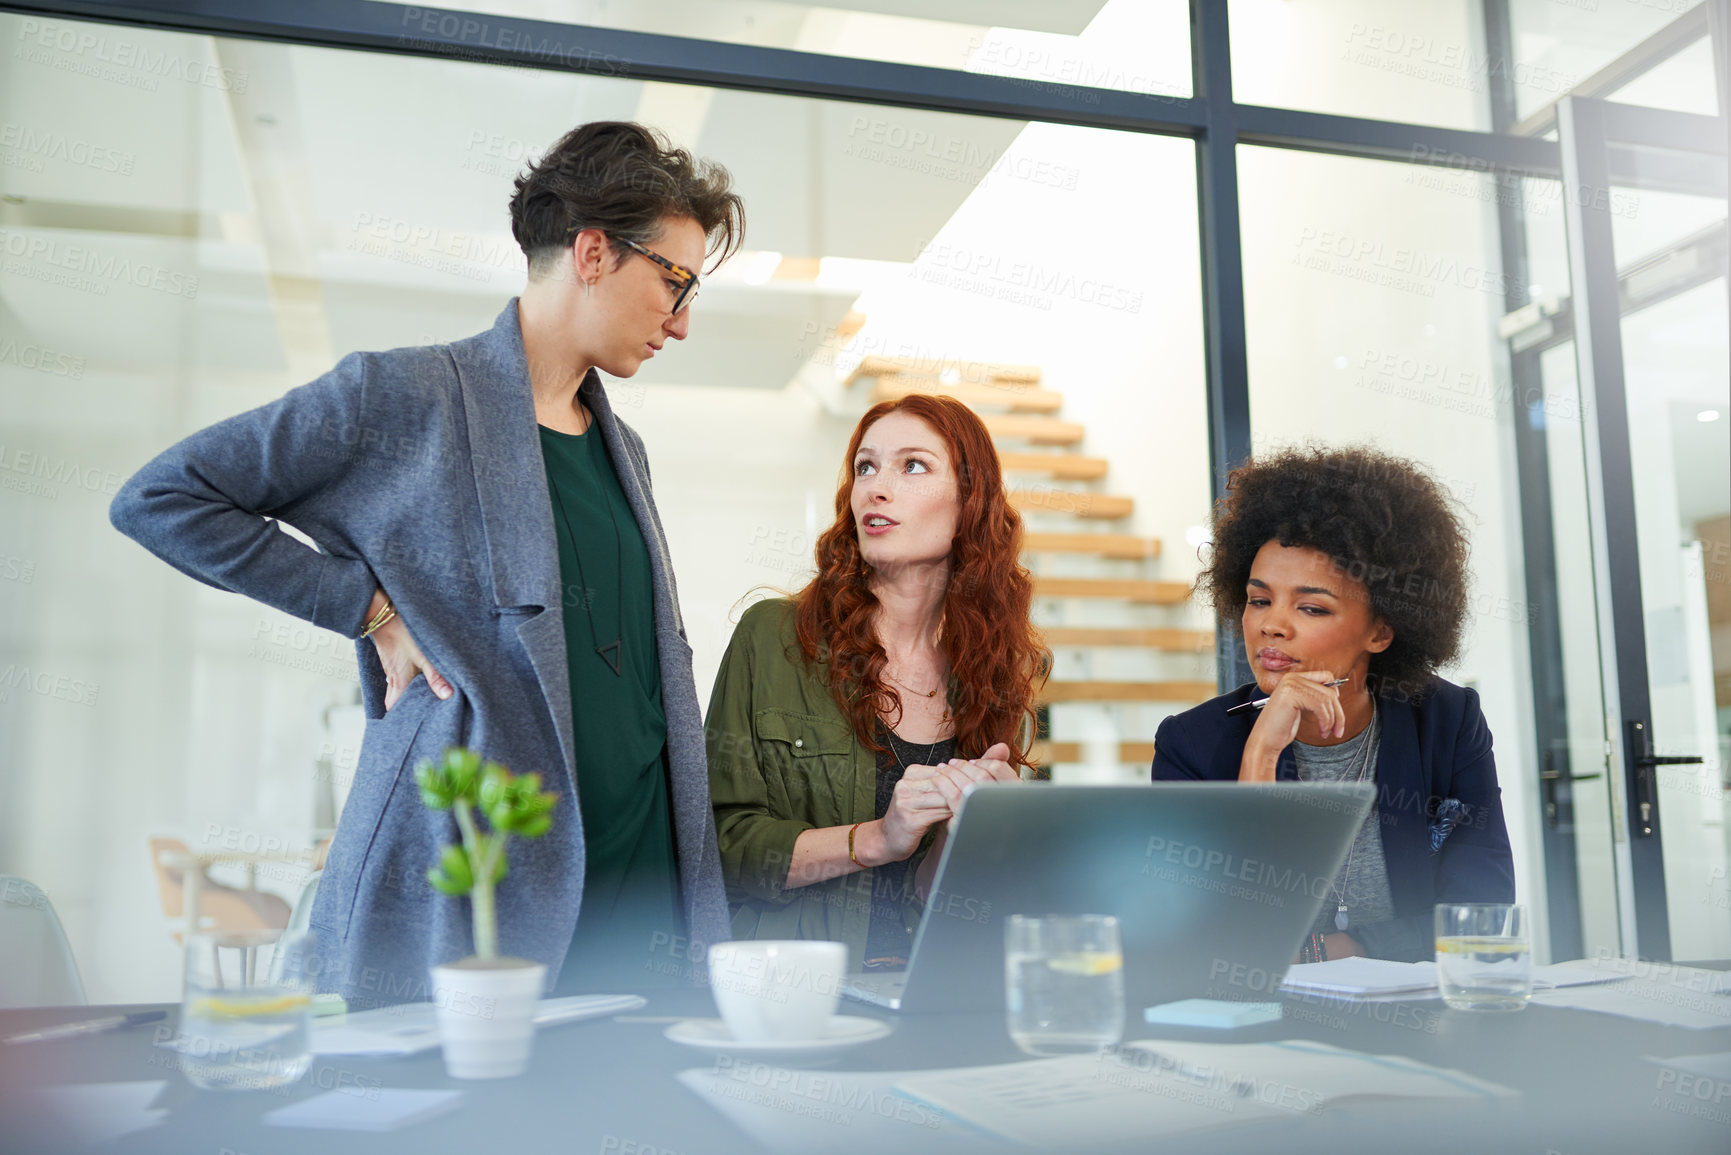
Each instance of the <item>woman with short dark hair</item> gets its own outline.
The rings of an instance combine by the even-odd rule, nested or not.
[[[1154,779],[1350,781],[1375,783],[1378,798],[1329,893],[1301,957],[1307,960],[1355,955],[1414,960],[1431,957],[1433,905],[1445,901],[1512,902],[1513,868],[1488,729],[1476,693],[1436,675],[1459,652],[1467,605],[1467,542],[1460,522],[1438,483],[1415,464],[1368,448],[1289,450],[1234,471],[1215,515],[1212,558],[1199,579],[1220,617],[1240,629],[1255,681],[1164,721],[1157,731]],[[1264,696],[1267,706],[1244,708]]]
[[[409,773],[419,759],[460,743],[544,780],[564,800],[549,836],[513,845],[511,877],[497,893],[501,952],[546,963],[565,989],[643,981],[655,949],[671,941],[725,935],[726,919],[691,662],[642,440],[612,413],[599,374],[629,378],[669,340],[685,339],[706,253],[727,257],[741,242],[744,210],[724,168],[699,162],[640,125],[607,121],[575,128],[518,178],[510,204],[513,231],[529,262],[529,282],[486,333],[448,345],[349,355],[325,375],[270,404],[195,433],[139,470],[112,503],[114,525],[187,574],[356,638],[368,723],[353,787],[341,817],[310,918],[326,957],[326,984],[359,1005],[426,996],[427,968],[470,953],[465,905],[436,895],[421,876],[454,834],[449,814],[422,807]],[[271,518],[296,527],[319,545],[317,551],[278,531]]]

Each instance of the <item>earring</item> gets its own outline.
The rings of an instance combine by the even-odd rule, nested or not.
[[[592,291],[592,282],[587,280],[583,282],[585,290],[585,300],[589,299]]]

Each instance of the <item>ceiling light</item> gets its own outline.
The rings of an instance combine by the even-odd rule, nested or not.
[[[1706,423],[1717,421],[1721,415],[1719,410],[1715,409],[1707,409],[1697,413],[1696,418],[1698,422]]]

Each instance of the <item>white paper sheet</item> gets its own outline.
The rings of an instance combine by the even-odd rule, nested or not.
[[[1655,982],[1634,977],[1615,982],[1535,992],[1532,1000],[1535,1004],[1591,1011],[1690,1029],[1731,1028],[1731,995],[1709,993],[1667,981]]]
[[[1344,1101],[1372,1098],[1462,1098],[1483,1103],[1514,1100],[1515,1092],[1463,1074],[1392,1056],[1369,1055],[1306,1041],[1241,1044],[1148,1041],[1128,1044],[1117,1054],[1082,1056],[913,1075],[898,1079],[896,1088],[981,1128],[1018,1141],[1053,1146],[1124,1142],[1319,1113]]]
[[[714,1067],[685,1070],[677,1078],[769,1150],[793,1155],[940,1151],[1001,1150],[1003,1140],[1058,1148],[1131,1141],[1319,1113],[1331,1105],[1370,1098],[1461,1098],[1482,1106],[1517,1102],[1515,1092],[1466,1075],[1392,1056],[1368,1055],[1310,1042],[1228,1044],[1152,1041],[1129,1044],[1116,1054],[1044,1059],[973,1068],[868,1073],[795,1070],[723,1057]]]
[[[369,1095],[358,1095],[344,1091],[330,1091],[264,1114],[261,1121],[272,1126],[381,1132],[394,1130],[448,1113],[462,1104],[463,1092],[454,1090],[376,1089]]]
[[[409,1055],[439,1046],[440,1039],[433,1005],[426,1001],[313,1020],[311,1035],[313,1052],[323,1055]],[[539,1000],[534,1018],[538,1028],[634,1011],[646,1005],[644,997],[629,995],[588,995]]]
[[[1356,1000],[1381,1000],[1438,995],[1435,962],[1424,961],[1409,963],[1354,957],[1290,966],[1282,985],[1288,991]],[[1632,975],[1631,967],[1646,964],[1630,964],[1622,960],[1584,959],[1531,967],[1535,991],[1619,981]]]
[[[166,1118],[169,1111],[149,1106],[166,1085],[164,1080],[69,1085],[45,1088],[40,1093],[42,1106],[80,1147],[91,1146],[155,1126]]]
[[[1715,1053],[1664,1058],[1644,1056],[1645,1061],[1664,1067],[1731,1085],[1731,1052]],[[1717,1098],[1717,1086],[1714,1091]]]
[[[1551,989],[1616,981],[1628,977],[1626,972],[1603,965],[1602,960],[1582,959],[1532,967],[1534,986],[1536,990]]]
[[[1731,995],[1731,972],[1714,970],[1671,963],[1602,957],[1557,964],[1543,970],[1568,969],[1599,976],[1596,981],[1629,978],[1684,990],[1692,993]]]
[[[1294,964],[1288,968],[1282,986],[1288,989],[1342,995],[1387,995],[1434,990],[1437,986],[1435,962],[1410,963],[1360,957],[1352,957],[1313,963]]]
[[[1238,1090],[1230,1075],[1205,1069],[1160,1071],[1134,1062],[1105,1056],[1081,1056],[921,1074],[902,1079],[896,1084],[902,1091],[1005,1139],[1054,1148],[1170,1136],[1264,1120],[1281,1114],[1280,1110]]]
[[[789,1069],[723,1056],[714,1066],[681,1071],[676,1078],[767,1150],[789,1155],[902,1155],[929,1150],[950,1153],[981,1149],[1001,1150],[1001,1143],[932,1106],[900,1094],[893,1085],[908,1072],[838,1072]]]

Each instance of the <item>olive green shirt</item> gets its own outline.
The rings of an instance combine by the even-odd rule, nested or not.
[[[794,844],[803,831],[870,821],[876,817],[877,756],[855,736],[848,720],[826,684],[826,665],[806,663],[797,644],[791,601],[776,599],[753,604],[744,612],[720,665],[706,720],[708,764],[721,861],[735,936],[741,939],[828,939],[848,944],[850,970],[861,970],[871,915],[873,870],[863,870],[799,888],[785,886]],[[935,831],[908,861],[908,878],[916,873]],[[907,920],[917,924],[919,903],[910,886]]]

